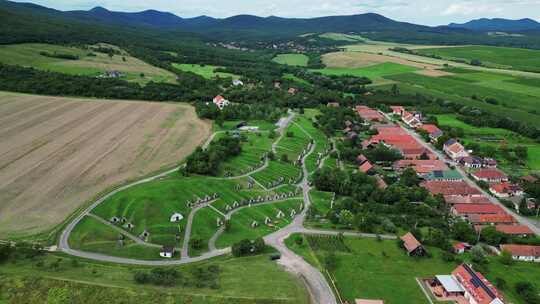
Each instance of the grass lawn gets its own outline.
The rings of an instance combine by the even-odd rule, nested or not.
[[[311,190],[309,194],[312,204],[310,208],[312,208],[311,215],[316,217],[318,216],[325,217],[327,213],[331,210],[330,206],[332,198],[334,194],[330,192],[319,191],[315,190]]]
[[[442,115],[436,115],[440,126],[454,127],[463,129],[465,133],[465,137],[463,139],[465,143],[470,142],[478,143],[481,145],[490,145],[499,148],[502,142],[505,142],[508,147],[521,146],[528,146],[528,157],[525,168],[520,167],[515,164],[511,164],[504,160],[500,154],[497,158],[498,159],[501,167],[511,174],[514,174],[519,172],[526,173],[530,170],[540,170],[540,144],[530,139],[508,130],[499,128],[477,127],[467,124],[456,118],[456,116],[452,114],[446,114]],[[486,140],[486,138],[497,139],[500,141],[491,142]]]
[[[221,171],[222,175],[226,172],[230,172],[234,176],[245,174],[261,166],[262,159],[263,155],[271,150],[272,142],[275,140],[269,138],[267,132],[262,133],[245,133],[248,142],[242,142],[242,150],[241,154],[229,159],[222,163]]]
[[[244,239],[248,239],[253,240],[271,233],[289,224],[292,220],[290,213],[292,209],[296,210],[297,214],[300,213],[303,200],[299,198],[295,198],[281,202],[277,202],[273,204],[260,205],[256,205],[242,209],[232,215],[230,222],[230,229],[224,232],[217,240],[216,245],[219,249],[230,246],[235,243]],[[266,216],[272,220],[272,225],[270,226],[264,223]],[[284,213],[284,217],[280,219],[276,216],[280,210]],[[257,221],[259,226],[255,228],[250,227],[253,221]]]
[[[296,161],[299,156],[307,147],[310,141],[309,136],[297,125],[293,123],[288,127],[286,131],[286,135],[282,137],[276,146],[276,155],[279,159],[284,154],[288,155],[288,160],[292,162]],[[287,135],[292,131],[292,136],[290,137]]]
[[[151,260],[160,259],[159,254],[160,248],[155,248],[137,244],[128,238],[125,238],[124,245],[120,246],[117,241],[120,234],[113,229],[103,224],[97,220],[91,217],[85,217],[75,228],[69,239],[70,246],[76,249],[121,257]]]
[[[217,223],[217,217],[223,220],[223,216],[208,206],[197,211],[194,218],[192,226],[191,237],[192,239],[195,238],[201,239],[204,247],[198,250],[189,247],[189,256],[196,256],[208,251],[208,243],[211,237],[214,235],[218,228]]]
[[[217,258],[198,263],[174,267],[185,278],[193,282],[192,274],[195,269],[201,267],[218,266],[220,270],[217,289],[199,288],[192,285],[180,285],[169,287],[162,287],[136,284],[133,279],[134,272],[138,270],[150,270],[150,267],[138,266],[127,266],[115,264],[105,264],[69,257],[61,254],[48,255],[30,260],[19,260],[15,263],[5,263],[0,266],[1,277],[0,282],[0,302],[34,304],[51,302],[51,290],[68,294],[70,299],[69,303],[109,303],[113,304],[128,303],[178,303],[209,304],[230,303],[234,304],[257,303],[280,304],[308,304],[307,292],[301,282],[270,260],[267,254],[252,257],[234,258],[229,256]],[[59,266],[56,270],[48,266],[60,258]],[[35,266],[41,260],[44,266]],[[76,266],[72,261],[78,261]]]
[[[342,296],[351,303],[356,298],[381,299],[390,304],[410,304],[429,303],[416,281],[416,278],[430,277],[440,274],[448,274],[459,264],[456,262],[446,262],[441,259],[441,251],[435,248],[427,248],[433,256],[429,258],[417,259],[407,256],[403,250],[397,247],[397,241],[378,241],[374,239],[362,238],[345,238],[344,242],[351,252],[335,251],[338,266],[331,273]],[[518,298],[513,289],[514,284],[519,281],[529,281],[538,286],[540,279],[540,268],[533,264],[517,263],[511,266],[504,266],[495,258],[489,258],[488,272],[483,274],[493,282],[497,276],[506,280],[508,286],[503,292],[507,300],[516,303],[522,303]],[[291,249],[304,257],[312,264],[320,269],[324,269],[322,262],[329,251],[322,249],[310,247],[305,237],[301,245],[294,242],[296,236],[292,235],[286,242]],[[467,255],[462,257],[468,259]]]
[[[466,46],[462,47],[436,48],[419,49],[415,51],[421,54],[430,55],[435,55],[440,56],[446,59],[456,60],[465,60],[469,62],[474,59],[480,60],[485,66],[499,68],[512,68],[518,70],[536,72],[540,72],[540,51],[536,50],[503,47],[483,46]]]
[[[278,55],[274,58],[271,60],[279,64],[289,65],[294,66],[300,66],[305,67],[307,66],[309,61],[309,57],[303,54],[296,54],[290,53],[292,54],[280,54]]]
[[[0,46],[0,63],[29,67],[33,67],[37,69],[74,75],[97,76],[107,71],[117,70],[125,74],[124,79],[131,82],[136,82],[144,85],[150,81],[159,82],[176,83],[176,76],[170,72],[150,65],[122,51],[122,55],[115,55],[111,58],[106,54],[80,48],[71,47],[48,44],[29,43],[25,44],[4,45]],[[79,60],[70,60],[48,57],[40,54],[40,52],[66,54],[78,56]],[[95,56],[88,56],[89,52],[95,54]],[[140,76],[142,72],[145,76]]]
[[[395,63],[388,62],[386,63],[382,63],[362,68],[356,68],[352,69],[346,68],[327,68],[315,70],[310,71],[321,73],[325,75],[337,75],[339,76],[344,75],[360,77],[366,77],[375,80],[380,79],[386,76],[407,73],[416,71],[418,69],[413,67],[399,64]]]
[[[231,77],[229,78],[238,79],[241,77],[234,74],[222,72],[215,72],[216,69],[221,67],[209,65],[189,64],[183,64],[173,63],[172,66],[177,69],[184,72],[189,72],[197,74],[207,79],[212,79],[217,77],[224,78]]]

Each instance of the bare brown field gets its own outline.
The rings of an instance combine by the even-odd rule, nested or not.
[[[333,53],[330,53],[323,55],[323,63],[331,68],[360,68],[382,63],[389,62],[410,66],[422,69],[435,69],[441,66],[424,63],[414,62],[401,58],[369,53],[357,52],[337,52]]]
[[[36,96],[0,92],[0,236],[36,233],[49,229],[60,223],[78,208],[101,191],[130,179],[143,176],[179,162],[205,140],[211,134],[211,124],[197,118],[194,108],[185,104],[157,103],[134,101],[112,101]]]

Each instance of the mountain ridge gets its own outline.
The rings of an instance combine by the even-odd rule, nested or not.
[[[540,23],[534,20],[529,18],[525,18],[513,20],[514,19],[494,18],[479,18],[481,19],[476,19],[463,23],[450,23],[448,26],[452,28],[462,28],[477,31],[503,31],[512,32],[521,31],[540,30]]]

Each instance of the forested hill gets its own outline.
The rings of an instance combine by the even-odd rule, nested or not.
[[[540,49],[540,32],[527,32],[522,35],[492,36],[485,32],[472,30],[456,26],[431,27],[396,21],[377,14],[371,13],[347,16],[334,16],[304,19],[300,18],[262,17],[247,15],[241,15],[220,19],[204,16],[192,18],[183,18],[170,13],[151,10],[135,13],[115,12],[99,7],[86,11],[60,11],[28,3],[22,3],[0,0],[0,19],[3,23],[0,27],[0,43],[39,42],[69,43],[78,42],[84,43],[101,41],[124,45],[136,40],[156,44],[156,38],[161,43],[190,39],[212,41],[271,41],[279,39],[292,39],[306,33],[325,33],[329,32],[348,33],[356,33],[371,39],[408,43],[425,44],[480,44]]]
[[[460,28],[472,30],[477,31],[495,31],[512,32],[529,31],[533,30],[537,31],[540,30],[540,23],[534,20],[526,18],[525,19],[513,20],[498,18],[489,19],[487,18],[480,19],[472,20],[462,24],[453,23],[449,24],[449,27],[456,28]]]

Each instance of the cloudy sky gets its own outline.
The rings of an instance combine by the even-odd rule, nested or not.
[[[394,0],[248,0],[126,0],[16,0],[20,2],[30,2],[62,10],[89,9],[96,6],[102,6],[110,10],[123,11],[139,11],[147,9],[154,9],[172,12],[183,17],[190,17],[202,15],[217,17],[226,17],[239,14],[252,14],[261,16],[308,17],[334,15],[345,15],[372,12],[378,13],[397,20],[429,25],[439,25],[454,22],[462,22],[481,17],[498,17],[514,19],[525,18],[531,18],[540,21],[540,0]]]

